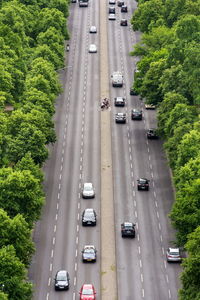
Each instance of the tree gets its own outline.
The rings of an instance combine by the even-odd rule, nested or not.
[[[183,166],[192,158],[193,158],[197,157],[200,152],[199,146],[200,144],[200,132],[195,130],[191,130],[190,132],[185,134],[182,139],[178,147],[177,155],[178,153],[176,167],[179,168],[182,166]]]
[[[31,240],[31,231],[27,223],[24,218],[20,214],[16,215],[12,220],[3,209],[0,209],[0,233],[1,237],[0,244],[0,248],[4,247],[2,246],[12,245],[15,249],[17,257],[26,265],[29,263],[31,255],[33,254],[34,248],[33,243]]]
[[[2,168],[0,171],[0,206],[7,212],[10,217],[14,217],[18,214],[21,213],[29,224],[31,227],[33,222],[39,218],[41,208],[44,202],[44,197],[43,193],[42,188],[38,179],[33,176],[30,171],[26,170],[19,171],[17,170],[13,170],[10,168]]]
[[[8,299],[11,300],[31,300],[32,296],[32,285],[26,281],[27,277],[26,271],[24,266],[16,256],[15,251],[13,246],[8,246],[1,249],[0,250],[0,286],[2,286],[3,284],[4,289],[4,293],[8,294]]]
[[[186,248],[188,252],[188,257],[184,260],[183,265],[183,271],[181,275],[182,288],[180,289],[179,294],[179,300],[192,300],[190,299],[199,300],[200,298],[200,292],[199,288],[200,284],[200,226],[198,226],[193,233],[192,233],[188,236],[188,240],[186,246]]]

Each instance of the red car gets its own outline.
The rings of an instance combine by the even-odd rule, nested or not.
[[[96,300],[96,292],[93,285],[91,284],[83,284],[79,293],[80,293],[80,300]]]

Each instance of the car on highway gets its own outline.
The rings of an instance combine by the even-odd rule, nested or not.
[[[131,119],[134,120],[142,120],[142,110],[136,109],[132,109],[131,112]]]
[[[71,3],[76,3],[76,0],[71,0]]]
[[[114,13],[110,13],[108,17],[109,20],[116,20],[116,15]]]
[[[85,245],[82,251],[82,261],[85,262],[96,262],[96,253],[97,251],[94,245]]]
[[[96,226],[96,218],[97,216],[95,210],[92,208],[87,208],[83,211],[82,216],[82,225],[85,226]]]
[[[90,44],[89,49],[89,53],[96,53],[97,52],[97,48],[95,44]]]
[[[61,270],[57,271],[57,272],[55,276],[54,283],[55,290],[68,290],[69,288],[70,281],[69,274],[66,270]]]
[[[128,12],[128,8],[127,5],[122,5],[121,8],[121,12]]]
[[[113,6],[109,6],[108,12],[110,13],[108,14],[115,14],[115,7]]]
[[[81,288],[79,293],[80,295],[80,300],[96,300],[96,292],[94,287],[93,284],[83,284]]]
[[[120,24],[122,26],[127,26],[128,24],[127,19],[121,19]]]
[[[139,190],[143,190],[148,191],[149,189],[149,180],[145,178],[139,178],[137,181],[137,189]]]
[[[116,113],[115,118],[115,122],[118,123],[126,123],[126,113],[124,113],[118,112],[120,113]]]
[[[82,193],[82,197],[85,198],[94,198],[95,196],[95,191],[92,183],[87,183],[89,182],[83,184]]]
[[[122,7],[124,5],[124,1],[120,0],[118,0],[117,3],[118,7]]]
[[[156,107],[154,104],[145,104],[145,109],[149,110],[153,110],[157,108]]]
[[[166,252],[166,256],[167,262],[181,262],[182,260],[180,253],[180,249],[178,248],[168,248]]]
[[[112,86],[115,87],[122,87],[123,85],[123,76],[121,72],[120,71],[116,71],[114,72],[113,72],[111,76],[112,80]]]
[[[116,4],[116,0],[109,0],[109,4],[115,5]]]
[[[89,32],[92,33],[97,33],[97,30],[96,26],[91,26]]]
[[[133,87],[130,87],[130,95],[134,96],[138,94],[137,93]]]
[[[124,107],[125,105],[125,98],[123,97],[115,97],[114,100],[115,107],[116,106]]]
[[[124,237],[128,237],[135,238],[135,224],[131,222],[125,222],[121,224],[121,236]]]
[[[146,134],[148,139],[158,139],[158,137],[157,130],[153,128],[151,128],[147,130],[147,134]]]

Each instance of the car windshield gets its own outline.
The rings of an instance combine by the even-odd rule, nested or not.
[[[148,182],[144,179],[140,179],[139,182],[142,183],[146,183]]]
[[[177,252],[170,252],[170,255],[173,255],[178,256],[180,254]]]
[[[93,295],[93,290],[91,289],[83,289],[82,292],[83,295]]]
[[[93,254],[94,253],[94,249],[85,249],[84,251],[85,253],[89,253]]]
[[[87,191],[92,191],[92,186],[90,186],[86,185],[85,187],[84,185],[84,190]]]
[[[132,229],[132,226],[130,225],[126,225],[125,228],[128,229]]]
[[[58,274],[57,276],[57,280],[62,281],[66,281],[66,276],[63,274]]]

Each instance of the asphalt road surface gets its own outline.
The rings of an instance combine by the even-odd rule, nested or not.
[[[100,181],[100,110],[99,53],[88,53],[89,44],[95,43],[99,50],[99,1],[91,0],[88,8],[79,8],[78,3],[72,3],[69,24],[71,33],[70,50],[67,60],[69,65],[60,74],[64,92],[57,100],[55,120],[57,135],[57,142],[50,150],[50,157],[44,168],[46,174],[45,178],[44,187],[47,197],[40,221],[36,225],[34,240],[36,244],[36,252],[29,271],[29,276],[35,287],[34,300],[78,299],[80,287],[84,283],[93,283],[97,292],[97,300],[101,299],[100,280],[101,275],[100,264]],[[160,140],[146,140],[146,128],[156,126],[155,111],[146,111],[143,102],[136,96],[130,96],[129,92],[137,59],[129,56],[132,46],[139,38],[139,34],[134,33],[130,28],[130,17],[136,6],[135,2],[128,0],[127,4],[130,12],[122,14],[116,4],[116,11],[117,21],[108,21],[108,46],[110,75],[113,71],[121,71],[124,76],[124,88],[113,88],[110,83],[111,114],[113,121],[111,125],[112,133],[114,196],[118,299],[135,300],[147,299],[152,300],[176,300],[179,283],[178,277],[181,269],[179,265],[166,263],[165,252],[168,245],[173,245],[174,235],[167,216],[170,210],[173,200],[173,191],[171,186],[169,170]],[[54,292],[54,276],[58,269],[68,269],[70,276],[70,291]],[[94,244],[97,249],[97,262],[93,264],[81,263],[81,250],[85,244]],[[87,207],[95,208],[97,215],[97,227],[81,227],[81,213]],[[121,239],[120,224],[124,221],[132,221],[136,223],[136,239]],[[90,200],[84,200],[81,196],[81,189],[83,182],[94,182],[96,197]],[[150,181],[150,191],[138,192],[136,184],[139,177],[147,177]],[[132,121],[130,116],[131,108],[143,108],[143,121]],[[128,120],[126,124],[115,124],[114,114],[120,111],[127,112]],[[114,108],[113,99],[117,96],[126,96],[126,108]],[[122,15],[129,19],[128,27],[122,27],[119,23]],[[98,34],[90,34],[89,29],[91,25],[97,26]]]

